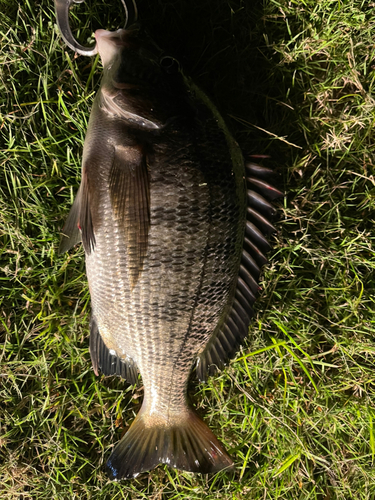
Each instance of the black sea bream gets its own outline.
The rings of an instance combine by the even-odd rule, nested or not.
[[[65,251],[82,239],[86,255],[86,266],[92,305],[90,352],[95,373],[118,374],[134,384],[140,372],[144,387],[143,405],[131,427],[114,450],[107,464],[110,476],[115,479],[129,478],[163,463],[175,468],[196,472],[213,472],[232,467],[233,461],[208,427],[197,415],[187,399],[187,383],[194,364],[201,380],[234,355],[247,332],[258,285],[259,269],[266,261],[263,253],[270,248],[263,234],[274,230],[268,219],[274,213],[269,201],[282,194],[267,183],[271,170],[250,164],[245,167],[241,152],[209,99],[181,73],[175,60],[166,56],[139,28],[114,32],[96,31],[96,40],[104,68],[102,83],[93,105],[84,147],[81,185],[63,232],[61,250]]]

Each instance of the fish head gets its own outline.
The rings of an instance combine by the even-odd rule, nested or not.
[[[161,128],[172,119],[177,116],[187,115],[187,103],[184,79],[177,61],[172,57],[166,55],[143,30],[137,26],[126,30],[122,29],[112,32],[100,29],[95,32],[98,49],[104,68],[104,72],[101,89],[106,96],[110,111],[125,118],[146,128]]]

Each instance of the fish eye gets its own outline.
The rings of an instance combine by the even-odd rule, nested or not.
[[[176,59],[171,56],[165,56],[160,59],[160,66],[165,72],[169,74],[173,74],[178,72],[180,68],[180,64],[179,63]]]

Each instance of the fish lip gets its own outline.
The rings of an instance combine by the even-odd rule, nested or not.
[[[137,33],[140,29],[139,24],[134,24],[136,25],[133,25],[127,29],[120,28],[117,30],[113,31],[102,29],[97,29],[94,34],[96,41],[101,38],[110,38],[119,39],[123,42],[124,42],[126,38]]]

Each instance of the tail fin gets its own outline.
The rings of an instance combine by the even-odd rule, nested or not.
[[[148,471],[156,467],[159,463],[167,464],[171,467],[192,472],[207,473],[214,472],[233,467],[233,461],[208,427],[193,410],[190,409],[176,419],[173,425],[163,424],[141,410],[129,430],[118,444],[112,453],[107,463],[107,471],[111,479],[117,480],[135,477],[140,473]]]

